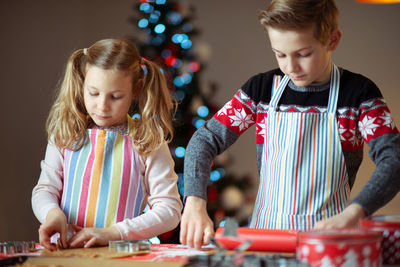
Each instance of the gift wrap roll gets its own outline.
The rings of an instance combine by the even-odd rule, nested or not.
[[[241,227],[237,228],[237,237],[231,236],[223,236],[224,228],[219,227],[217,230],[215,235],[215,239],[218,243],[222,245],[227,249],[232,250],[236,248],[242,244],[247,241],[251,241],[251,244],[247,250],[250,251],[259,251],[282,252],[295,252],[296,250],[297,235],[299,231],[293,230],[279,230],[263,229],[247,228]]]

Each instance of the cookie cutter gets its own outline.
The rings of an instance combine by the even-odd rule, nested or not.
[[[113,241],[109,241],[109,251],[127,253],[149,251],[151,250],[151,243],[147,240],[117,240]]]
[[[28,253],[36,250],[36,242],[34,241],[8,241],[6,242],[0,242],[0,254],[9,255],[15,254]]]

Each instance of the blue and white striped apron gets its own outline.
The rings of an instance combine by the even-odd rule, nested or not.
[[[277,87],[273,90],[266,121],[266,135],[264,144],[263,157],[260,172],[260,183],[250,226],[254,228],[307,230],[312,228],[317,221],[328,218],[342,211],[346,205],[350,192],[348,182],[348,176],[346,168],[339,135],[336,114],[340,75],[338,68],[332,64],[329,100],[326,112],[318,113],[288,112],[279,112],[278,107],[279,100],[289,80],[289,76],[284,76]]]

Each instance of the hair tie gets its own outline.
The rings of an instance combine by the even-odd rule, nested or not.
[[[144,73],[144,75],[146,75],[148,71],[146,66],[145,63],[145,59],[142,57],[141,57],[139,62],[142,69]]]
[[[83,51],[84,55],[87,55],[87,48],[84,48]]]

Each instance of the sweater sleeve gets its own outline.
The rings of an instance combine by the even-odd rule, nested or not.
[[[31,200],[32,204],[32,208],[35,215],[40,222],[40,223],[44,223],[46,219],[47,214],[51,209],[55,208],[59,208],[63,187],[63,156],[62,151],[55,146],[50,143],[49,142],[46,149],[45,158],[41,162],[41,173],[37,184],[34,188],[32,192],[32,196]]]
[[[209,178],[212,161],[216,156],[224,151],[238,139],[239,135],[228,128],[214,117],[203,124],[204,125],[194,133],[187,147],[184,162],[184,192],[185,198],[188,196],[197,196],[207,200],[207,186]]]
[[[350,202],[359,204],[364,208],[366,215],[370,215],[393,199],[400,190],[400,134],[386,134],[370,140],[370,148],[369,155],[376,165],[376,169],[369,180],[358,195]]]
[[[367,215],[370,215],[393,199],[400,189],[400,135],[398,130],[395,125],[385,101],[375,84],[366,79],[366,86],[367,90],[364,91],[364,100],[360,106],[360,114],[358,124],[358,129],[364,140],[368,143],[370,148],[369,155],[372,160],[376,165],[376,169],[369,180],[360,192],[351,202],[360,204],[364,209]]]
[[[159,149],[146,156],[142,156],[144,186],[148,197],[148,202],[150,209],[144,213],[132,219],[127,219],[115,225],[119,230],[123,239],[137,240],[150,238],[160,234],[171,230],[177,226],[180,220],[182,205],[177,186],[177,176],[174,170],[174,163],[168,148],[168,144],[163,144]]]
[[[216,114],[194,133],[187,147],[184,162],[184,192],[185,198],[188,196],[197,196],[207,200],[207,185],[209,180],[211,165],[215,157],[226,150],[236,141],[239,136],[256,123],[257,107],[260,101],[269,101],[270,95],[270,90],[265,89],[271,87],[273,74],[279,70],[259,74],[252,77],[238,90],[231,100],[226,103]]]

